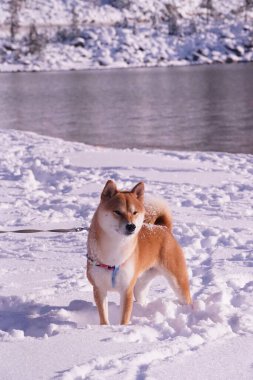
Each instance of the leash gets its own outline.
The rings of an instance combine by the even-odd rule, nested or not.
[[[28,229],[8,230],[0,230],[0,234],[11,233],[15,233],[22,234],[22,233],[26,234],[39,233],[43,232],[58,233],[79,232],[85,231],[89,231],[89,227],[73,227],[75,228],[63,229],[47,229],[49,230],[41,229]],[[116,276],[120,268],[120,264],[119,266],[111,266],[104,264],[96,262],[96,261],[87,255],[86,256],[88,261],[89,261],[95,266],[101,267],[105,269],[112,270],[112,287],[115,288],[116,278]]]
[[[86,227],[74,227],[76,228],[62,229],[50,229],[46,230],[42,229],[27,229],[9,230],[10,231],[4,230],[0,230],[0,234],[9,233],[23,233],[27,234],[34,233],[46,232],[55,233],[59,233],[78,232],[87,231],[90,229]]]

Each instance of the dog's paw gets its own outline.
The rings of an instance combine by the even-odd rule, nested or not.
[[[148,302],[147,303],[147,299],[146,294],[135,294],[135,301],[142,306],[146,306]]]

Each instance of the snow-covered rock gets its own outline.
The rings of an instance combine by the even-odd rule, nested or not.
[[[252,60],[253,50],[252,42],[253,26],[253,10],[249,7],[248,11],[244,11],[244,1],[231,1],[225,0],[212,2],[214,10],[208,13],[203,1],[197,0],[191,1],[177,0],[172,3],[166,0],[121,0],[94,1],[82,0],[59,0],[41,1],[3,0],[0,4],[0,71],[27,71],[60,69],[64,70],[75,69],[122,66],[160,66],[195,63],[199,64],[207,63],[242,62]],[[15,42],[10,41],[11,28],[10,23],[10,4],[15,2],[20,4],[16,18],[17,26],[13,28],[13,38]],[[68,51],[70,47],[75,47],[69,56]],[[220,52],[222,56],[213,55],[213,52]],[[110,55],[105,56],[109,48]]]

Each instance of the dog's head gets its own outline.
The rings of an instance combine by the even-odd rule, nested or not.
[[[114,233],[126,236],[130,236],[138,233],[142,226],[145,212],[144,205],[144,183],[142,182],[138,183],[131,191],[119,191],[115,183],[112,180],[108,180],[101,194],[101,201],[98,210],[98,220],[101,228],[109,234],[114,234]]]

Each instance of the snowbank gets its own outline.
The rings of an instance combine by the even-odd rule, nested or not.
[[[135,304],[131,326],[118,326],[119,308],[117,295],[110,294],[110,319],[113,324],[104,328],[99,326],[91,288],[85,276],[86,232],[62,234],[56,233],[45,233],[30,235],[0,234],[0,358],[0,379],[60,378],[65,379],[162,379],[170,371],[170,378],[207,379],[219,378],[252,379],[251,356],[253,321],[252,283],[253,217],[252,156],[215,153],[195,153],[106,149],[13,131],[0,131],[1,144],[0,161],[1,188],[0,193],[0,229],[88,226],[99,198],[99,194],[106,180],[112,177],[120,187],[131,187],[140,180],[144,180],[148,191],[157,193],[167,199],[174,216],[174,232],[184,249],[191,277],[191,286],[194,302],[194,309],[180,305],[165,281],[159,277],[152,285],[147,306]]]
[[[244,11],[244,1],[212,1],[213,9],[208,11],[205,7],[205,2],[199,0],[187,1],[178,0],[172,3],[166,0],[113,0],[109,1],[53,0],[42,2],[38,0],[24,3],[18,11],[18,16],[12,17],[15,22],[12,29],[13,41],[10,41],[11,26],[10,0],[3,0],[0,5],[0,71],[78,70],[92,68],[131,67],[221,63],[248,62],[253,60],[252,28],[253,11],[251,6],[248,11]]]

